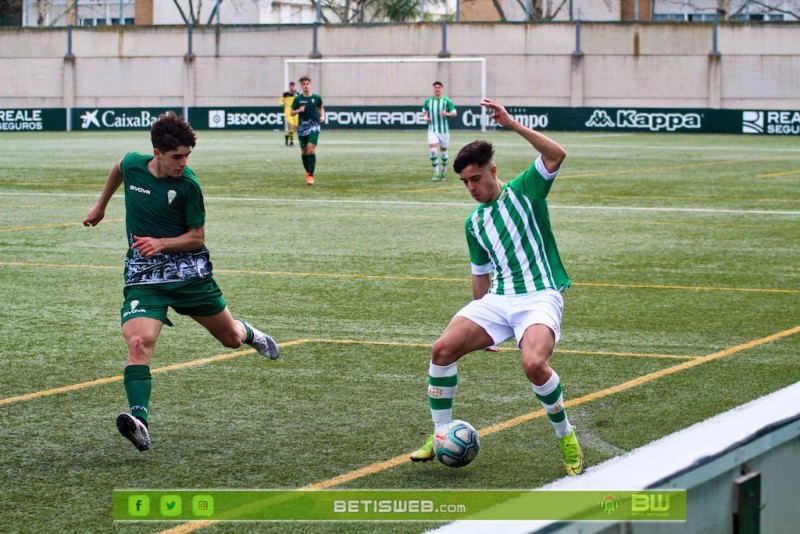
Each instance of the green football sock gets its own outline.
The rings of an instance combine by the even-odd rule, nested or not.
[[[309,160],[308,168],[308,172],[313,176],[315,168],[316,161],[316,157],[315,154],[313,154],[308,156],[308,162]]]
[[[124,371],[124,385],[130,409],[131,415],[144,420],[148,420],[148,410],[151,394],[151,387],[152,383],[151,376],[150,367],[146,365],[128,365]]]
[[[244,342],[246,344],[248,344],[252,342],[254,335],[254,334],[250,326],[247,322],[240,320],[236,319],[243,324],[246,330],[246,338]]]

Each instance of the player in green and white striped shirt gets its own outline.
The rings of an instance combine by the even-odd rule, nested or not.
[[[430,159],[433,170],[433,181],[444,181],[448,159],[447,149],[449,145],[449,118],[456,117],[457,113],[454,103],[448,98],[442,95],[444,85],[437,80],[433,85],[434,96],[427,99],[422,108],[425,120],[428,125],[428,139],[430,151]]]
[[[560,145],[546,136],[515,121],[501,105],[485,98],[480,104],[493,111],[493,119],[501,126],[507,127],[528,141],[540,155],[529,168],[506,185],[498,179],[492,144],[477,140],[461,149],[453,166],[471,195],[479,204],[466,219],[465,230],[470,254],[474,300],[458,311],[434,345],[429,369],[428,394],[434,430],[451,421],[454,398],[458,383],[457,360],[470,352],[490,348],[514,337],[521,352],[523,369],[536,397],[547,413],[559,439],[566,471],[569,475],[581,474],[584,465],[582,451],[565,412],[560,378],[549,365],[550,357],[560,337],[560,326],[563,310],[562,291],[569,287],[570,281],[559,256],[549,217],[546,198],[566,154]],[[423,447],[411,454],[411,461],[428,461],[434,458],[431,435]]]

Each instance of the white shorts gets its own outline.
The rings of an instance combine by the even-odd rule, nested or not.
[[[442,148],[446,148],[449,146],[450,134],[448,133],[440,133],[428,132],[428,145],[438,145]]]
[[[493,340],[496,346],[513,337],[517,340],[517,347],[527,328],[534,324],[542,324],[553,330],[556,345],[560,338],[560,325],[563,313],[563,297],[557,290],[544,290],[529,294],[506,296],[489,293],[479,300],[473,300],[454,315],[467,318],[482,327]]]

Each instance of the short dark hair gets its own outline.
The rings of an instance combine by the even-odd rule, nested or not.
[[[476,140],[468,144],[461,149],[455,159],[453,166],[456,173],[460,173],[464,168],[472,164],[476,164],[480,167],[484,167],[493,162],[494,154],[494,150],[493,145],[489,142],[480,140]]]
[[[289,83],[290,87],[291,85],[295,85],[295,82],[294,81],[290,81]]]
[[[190,124],[182,117],[171,111],[160,114],[158,120],[154,122],[151,128],[151,139],[153,147],[157,149],[161,152],[166,152],[173,151],[182,146],[194,147],[196,143],[196,136]]]
[[[310,82],[311,82],[311,78],[307,75],[302,75],[298,80],[301,84],[304,80],[308,80]]]
[[[434,86],[438,85],[442,87],[443,87],[443,83],[439,81],[434,81],[432,85]]]

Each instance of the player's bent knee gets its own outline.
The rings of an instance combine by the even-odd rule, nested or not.
[[[445,342],[440,339],[433,344],[432,351],[432,362],[436,365],[449,365],[458,360],[461,355],[456,352]]]
[[[149,361],[155,345],[155,340],[146,338],[137,334],[126,339],[128,347],[128,362],[139,363]]]
[[[549,362],[549,358],[530,358],[523,360],[523,371],[526,376],[532,383],[540,385],[546,382],[551,373]]]

